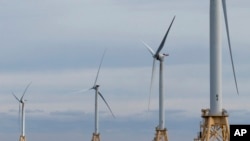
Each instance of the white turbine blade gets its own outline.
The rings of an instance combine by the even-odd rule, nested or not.
[[[165,35],[158,49],[155,54],[156,55],[158,55],[164,46],[166,38],[167,38],[168,34],[175,19],[175,15]]]
[[[20,133],[21,131],[21,123],[20,116],[21,112],[20,114],[21,110],[20,108],[21,100],[19,99],[18,98],[14,93],[13,91],[12,94],[18,102],[19,106],[18,117],[18,122]]]
[[[151,47],[143,41],[141,41],[148,50],[152,55],[153,57],[155,54],[155,53]]]
[[[18,102],[20,102],[20,98],[19,100],[18,98],[14,93],[13,91],[12,94]]]
[[[232,51],[231,46],[230,36],[229,32],[229,28],[227,14],[226,1],[224,0],[222,0],[223,8],[224,15],[226,27],[227,35],[228,42],[230,54],[231,62],[234,76],[235,84],[237,92],[238,96],[239,94],[237,82],[235,70],[233,59]]]
[[[98,91],[98,93],[103,100],[107,106],[113,117],[115,118],[115,116],[112,111],[109,105],[101,93]]]
[[[104,57],[105,54],[107,49],[106,48],[102,56],[100,64],[98,70],[94,84],[94,87],[96,85],[99,74],[100,70]]]
[[[94,88],[89,88],[87,89],[83,89],[74,91],[73,93],[84,93]]]
[[[28,88],[31,84],[33,82],[30,82],[26,87],[20,100],[22,101],[25,94]]]
[[[152,72],[151,76],[150,89],[149,97],[148,104],[148,111],[150,109],[150,105],[152,92],[152,87],[154,79],[155,69],[155,64],[156,60],[154,57],[153,61]]]

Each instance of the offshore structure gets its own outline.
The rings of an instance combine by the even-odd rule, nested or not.
[[[174,17],[163,39],[161,43],[156,52],[154,52],[152,48],[144,42],[143,42],[144,44],[152,55],[154,60],[153,61],[152,75],[151,79],[150,94],[151,94],[152,81],[154,77],[155,62],[157,59],[160,63],[159,74],[159,125],[155,128],[156,132],[155,134],[154,141],[168,141],[167,129],[165,127],[165,119],[164,94],[164,90],[163,75],[163,71],[164,65],[163,64],[165,55],[166,56],[168,56],[168,54],[161,54],[160,52],[164,46],[165,42],[165,41],[173,23],[175,19],[175,17]]]
[[[25,132],[25,101],[27,101],[23,99],[26,92],[31,83],[29,83],[25,89],[23,93],[21,98],[19,99],[14,93],[13,91],[12,93],[13,95],[19,103],[19,121],[20,119],[20,113],[21,115],[21,122],[22,120],[21,125],[21,134],[19,140],[20,141],[26,141]]]
[[[198,136],[194,141],[208,141],[212,140],[223,141],[229,141],[230,136],[230,132],[228,118],[228,114],[226,110],[222,108],[222,70],[222,57],[221,52],[222,48],[221,43],[221,12],[223,7],[224,16],[226,25],[227,37],[231,60],[234,77],[237,92],[239,95],[238,89],[235,72],[233,60],[230,40],[228,22],[227,18],[226,1],[224,0],[210,0],[210,109],[202,109],[202,115],[203,120],[200,126],[201,130]]]
[[[93,87],[92,87],[88,90],[95,90],[95,126],[95,130],[92,136],[92,140],[90,141],[100,141],[101,139],[100,140],[99,125],[99,109],[98,100],[98,96],[102,97],[101,98],[105,103],[113,117],[115,118],[115,116],[112,111],[109,105],[99,90],[100,85],[97,84],[97,82],[100,70],[104,57],[104,56],[106,52],[106,50],[105,50],[102,56],[102,57],[96,77]]]

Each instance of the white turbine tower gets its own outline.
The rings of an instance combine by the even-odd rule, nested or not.
[[[95,90],[95,130],[92,137],[92,141],[100,141],[99,126],[99,111],[98,100],[98,96],[102,97],[101,98],[105,103],[111,113],[114,118],[115,118],[115,117],[109,105],[99,90],[100,85],[97,84],[97,82],[100,70],[103,60],[104,56],[106,52],[106,50],[105,50],[102,57],[96,77],[93,87],[88,90],[93,90],[91,89]]]
[[[21,133],[19,141],[26,141],[25,132],[25,101],[27,101],[23,99],[26,92],[31,83],[29,83],[26,87],[23,93],[21,98],[20,99],[12,92],[13,95],[19,103],[19,122],[20,120],[20,113],[21,115]]]
[[[222,108],[222,56],[221,49],[222,51],[221,41],[222,43],[221,34],[221,13],[223,10],[226,28],[228,44],[229,48],[231,61],[234,77],[237,92],[239,95],[238,89],[232,53],[230,40],[228,23],[226,5],[226,0],[210,0],[210,109],[202,109],[202,117],[204,122],[202,126],[203,130],[200,136],[201,141],[218,140],[229,141],[230,134],[229,130],[228,117],[227,111]]]
[[[221,22],[220,24],[221,18],[221,8],[223,7],[225,22],[226,26],[227,36],[230,54],[232,66],[237,93],[239,94],[238,89],[236,78],[235,71],[232,54],[230,38],[229,34],[229,30],[227,17],[226,2],[225,0],[211,0],[210,3],[210,114],[217,115],[222,113],[222,102],[221,77],[222,79],[221,70],[222,63],[221,62],[222,58],[221,51],[222,47],[221,46]],[[223,6],[220,5],[223,4]]]
[[[166,130],[165,125],[165,115],[164,98],[164,91],[163,74],[163,70],[164,66],[163,64],[165,55],[166,56],[168,56],[168,54],[162,54],[159,52],[163,49],[165,42],[165,41],[167,37],[173,23],[175,19],[175,17],[174,17],[163,39],[161,43],[156,52],[154,52],[152,48],[144,42],[143,43],[147,48],[152,55],[153,57],[153,64],[151,80],[150,89],[150,96],[151,94],[152,87],[153,77],[154,79],[155,62],[157,59],[160,63],[159,74],[159,124],[156,129],[156,135],[154,139],[156,141],[161,141],[159,140],[167,141],[168,139]]]

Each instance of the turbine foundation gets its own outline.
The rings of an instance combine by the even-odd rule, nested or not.
[[[229,141],[230,136],[230,132],[228,120],[228,115],[226,111],[227,110],[223,110],[222,114],[220,115],[209,115],[209,109],[202,109],[202,113],[203,123],[201,124],[201,128],[202,128],[200,137],[196,140],[201,141],[211,141],[209,140],[216,141]]]
[[[156,133],[153,141],[168,141],[167,131],[166,128],[162,130],[157,128],[156,129]]]
[[[90,141],[100,141],[100,134],[94,133],[93,132],[92,140]]]
[[[26,140],[25,136],[22,136],[21,134],[19,141],[26,141]]]

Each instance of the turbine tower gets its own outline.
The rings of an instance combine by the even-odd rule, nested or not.
[[[153,64],[151,80],[150,91],[150,96],[151,94],[152,84],[154,76],[155,62],[157,59],[160,63],[159,74],[159,124],[156,128],[156,132],[155,136],[154,141],[168,141],[167,132],[166,128],[165,127],[165,115],[164,98],[164,91],[163,74],[163,68],[164,57],[169,55],[167,54],[161,54],[160,52],[164,46],[165,42],[166,39],[173,23],[175,19],[175,17],[174,17],[163,39],[161,43],[156,52],[154,52],[152,48],[144,42],[143,43],[147,48],[152,55],[153,57]]]
[[[12,93],[13,95],[19,103],[19,122],[20,120],[20,113],[21,115],[21,134],[19,140],[20,141],[26,141],[25,132],[25,101],[27,101],[23,99],[26,92],[31,83],[29,83],[26,87],[23,93],[21,98],[19,99],[14,93],[13,91]]]
[[[234,77],[235,84],[237,92],[239,95],[238,89],[232,53],[230,40],[228,23],[227,16],[226,4],[226,0],[210,0],[210,109],[202,109],[202,113],[203,123],[201,126],[203,130],[201,132],[200,137],[199,137],[201,141],[218,140],[229,141],[230,134],[229,130],[228,115],[226,110],[222,108],[222,56],[221,49],[222,51],[221,40],[222,42],[221,35],[221,13],[223,8],[224,16],[227,34],[227,37],[230,54],[231,61]]]
[[[98,100],[98,96],[102,97],[101,98],[105,103],[111,113],[114,118],[115,118],[115,116],[112,111],[108,103],[103,96],[99,90],[100,85],[97,84],[97,82],[100,70],[103,60],[104,56],[106,52],[106,50],[105,50],[102,57],[96,77],[93,87],[88,90],[93,90],[91,89],[95,90],[95,130],[92,137],[92,141],[100,141],[99,125],[99,111]]]

